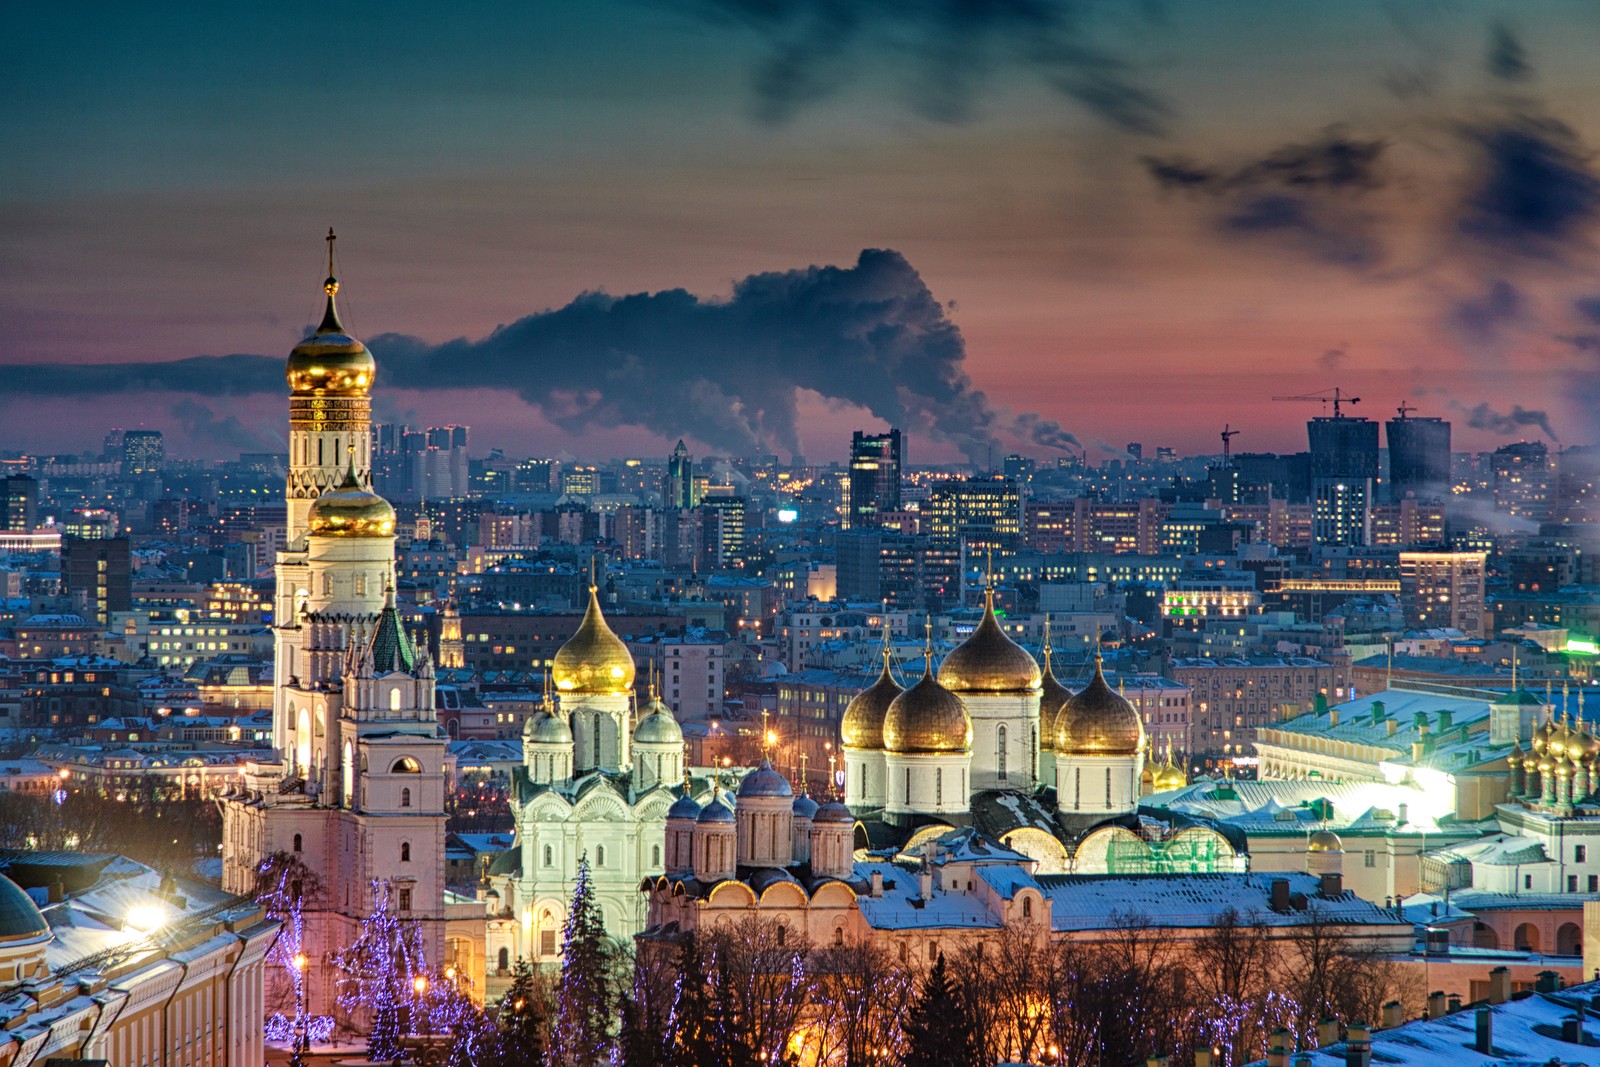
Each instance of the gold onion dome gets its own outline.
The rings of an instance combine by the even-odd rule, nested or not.
[[[1044,752],[1053,750],[1055,738],[1053,726],[1061,708],[1073,695],[1070,689],[1057,680],[1053,673],[1052,658],[1052,651],[1047,642],[1043,651],[1044,661],[1041,684],[1040,719],[1045,726],[1040,741],[1040,747]]]
[[[375,380],[376,365],[374,358],[364,344],[347,333],[339,318],[335,298],[340,285],[333,275],[333,231],[329,231],[329,275],[324,284],[327,300],[324,317],[314,332],[293,349],[287,362],[286,377],[292,393],[304,396],[366,396]]]
[[[1101,660],[1096,656],[1094,676],[1086,687],[1062,706],[1055,725],[1055,750],[1059,755],[1130,756],[1139,754],[1146,744],[1143,724],[1131,703],[1110,688],[1103,675]]]
[[[1187,776],[1183,770],[1175,764],[1169,751],[1167,758],[1154,771],[1152,781],[1154,790],[1158,792],[1180,789],[1188,785]]]
[[[986,591],[985,611],[977,627],[968,639],[946,656],[938,671],[938,683],[954,692],[976,694],[1034,692],[1041,687],[1041,674],[1038,664],[1030,654],[1003,632],[993,610],[993,589]]]
[[[585,694],[617,694],[632,691],[635,680],[635,664],[627,646],[607,625],[599,604],[596,585],[590,584],[588,607],[578,630],[556,653],[551,670],[556,688],[560,693]]]
[[[970,752],[973,733],[970,716],[960,697],[940,683],[931,670],[931,653],[923,675],[917,683],[893,699],[884,718],[882,727],[883,747],[890,752],[906,754],[956,754]]]
[[[841,740],[845,747],[866,750],[878,750],[884,748],[884,724],[890,705],[904,690],[893,678],[890,670],[889,655],[886,649],[882,671],[874,684],[854,697],[847,706],[840,723]]]
[[[392,537],[395,531],[396,515],[392,506],[380,496],[362,486],[352,466],[339,486],[312,502],[308,514],[308,532],[314,536],[370,538]]]
[[[1342,851],[1342,840],[1334,833],[1327,830],[1321,830],[1312,834],[1308,840],[1307,851],[1319,853],[1338,851]]]

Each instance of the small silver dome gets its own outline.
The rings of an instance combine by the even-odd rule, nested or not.
[[[574,736],[565,717],[542,712],[530,717],[524,724],[524,739],[535,743],[572,745]]]
[[[760,766],[745,776],[741,782],[737,791],[737,798],[778,797],[789,797],[793,795],[792,787],[786,778],[772,767],[769,760],[764,758]]]

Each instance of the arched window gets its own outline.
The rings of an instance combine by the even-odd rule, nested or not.
[[[346,740],[343,746],[342,755],[342,787],[344,804],[348,807],[354,804],[355,769],[352,743]]]
[[[1002,724],[997,727],[996,734],[996,758],[997,776],[1000,781],[1006,781],[1008,776],[1007,759],[1007,726]]]
[[[844,931],[842,926],[835,928],[833,935],[833,943],[835,947],[842,947],[844,943]]]
[[[401,707],[401,690],[399,686],[396,686],[389,691],[389,709],[392,711],[399,711]]]
[[[395,761],[391,766],[390,774],[409,773],[421,773],[420,763],[414,757],[406,756]]]
[[[777,927],[776,935],[777,943],[780,947],[786,945],[787,933],[787,928],[786,924],[780,923]]]
[[[324,573],[323,594],[326,596],[331,596],[333,592],[333,584],[332,575]]]
[[[1031,897],[1024,897],[1022,913],[1024,919],[1032,919],[1032,904]]]
[[[412,803],[411,794],[411,789],[407,787],[401,790],[400,806],[404,808],[410,808]]]
[[[501,947],[498,952],[497,961],[499,971],[504,972],[508,970],[510,966],[509,949],[506,947]]]
[[[604,867],[606,864],[606,854],[604,845],[597,845],[596,850],[596,867]]]
[[[303,775],[308,773],[312,760],[312,736],[311,721],[308,709],[301,708],[296,719],[295,758],[297,773]]]
[[[652,848],[652,868],[658,868],[661,864],[661,847],[655,844]]]
[[[303,851],[303,841],[302,836],[299,832],[293,835],[293,851],[297,853]]]
[[[409,842],[402,842],[400,849],[400,858],[401,862],[409,862],[411,859],[411,848]]]

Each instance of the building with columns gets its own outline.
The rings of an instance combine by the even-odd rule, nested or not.
[[[289,355],[290,458],[285,546],[276,556],[273,754],[246,764],[235,786],[224,797],[223,888],[232,893],[252,892],[263,864],[276,856],[297,862],[319,890],[305,900],[303,952],[318,962],[353,942],[375,902],[375,882],[387,881],[401,917],[417,921],[427,964],[440,967],[481,957],[468,936],[446,939],[445,839],[446,741],[436,723],[433,668],[425,648],[415,647],[395,608],[395,510],[371,489],[370,394],[377,372],[375,357],[342,325],[337,308],[330,235],[330,276],[325,283],[326,311],[318,328]],[[332,968],[316,965],[307,970],[307,1008],[314,1014],[338,1015]],[[471,902],[450,900],[450,919],[470,918]]]

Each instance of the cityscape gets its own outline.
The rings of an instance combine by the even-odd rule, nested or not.
[[[400,1067],[1344,1067],[1600,1063],[1600,432],[1592,415],[1600,193],[1583,45],[1600,23],[1542,0],[1523,8],[1361,3],[1314,19],[1229,0],[1211,25],[1192,11],[1084,14],[1076,6],[710,3],[508,13],[498,31],[412,10],[326,12],[334,84],[290,143],[280,126],[305,89],[254,84],[281,54],[283,26],[240,12],[31,13],[20,22],[9,129],[61,157],[7,162],[0,249],[0,585],[0,1067]],[[42,45],[81,31],[82,57],[108,61],[59,103],[27,85]],[[174,55],[214,80],[201,112],[179,113],[149,41],[179,25],[205,29]],[[1046,143],[1071,146],[1070,219],[1028,213]],[[469,43],[483,52],[444,84],[428,58]],[[489,137],[524,122],[550,135],[534,150]],[[1320,126],[1264,153],[1287,115]],[[258,155],[293,142],[302,173]],[[517,210],[528,180],[555,204]],[[1273,61],[1234,71],[1249,40]],[[97,136],[103,169],[72,175]],[[1284,99],[1238,100],[1275,77]],[[897,197],[862,191],[894,174]]]

